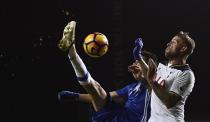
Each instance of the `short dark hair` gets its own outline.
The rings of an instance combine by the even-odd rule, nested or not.
[[[156,64],[158,64],[158,59],[156,55],[155,54],[145,50],[141,52],[143,53],[142,54],[144,58],[144,60],[147,64],[150,58],[153,59]]]
[[[180,32],[175,35],[179,37],[182,39],[186,45],[187,46],[189,55],[192,54],[195,47],[195,41],[189,36],[190,34],[191,33],[187,32],[180,31]]]

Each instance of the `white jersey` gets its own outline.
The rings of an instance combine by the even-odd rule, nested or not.
[[[191,71],[189,66],[188,65],[171,68],[160,63],[158,64],[157,71],[156,82],[157,82],[163,86],[169,91],[172,91],[181,96],[182,98],[176,105],[171,108],[168,109],[165,105],[158,97],[154,92],[155,91],[152,91],[151,98],[151,116],[149,120],[149,122],[184,122],[184,108],[185,102],[188,96],[192,91],[194,84],[195,80],[193,72]]]

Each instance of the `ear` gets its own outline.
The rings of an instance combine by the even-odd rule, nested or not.
[[[185,46],[183,46],[180,51],[181,52],[186,52],[188,48]]]

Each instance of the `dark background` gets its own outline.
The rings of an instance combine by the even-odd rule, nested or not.
[[[142,37],[144,41],[144,49],[156,53],[160,60],[165,60],[164,55],[164,50],[168,41],[178,32],[181,30],[190,32],[192,37],[196,42],[196,48],[188,61],[194,71],[196,79],[195,87],[186,104],[185,111],[185,119],[188,121],[210,121],[209,103],[210,83],[209,71],[208,73],[210,58],[209,54],[210,48],[209,36],[210,18],[210,0],[178,0],[174,1],[162,0],[131,0],[127,1],[117,0],[106,0],[102,1],[92,0],[35,0],[31,1],[2,1],[0,5],[0,27],[1,31],[0,48],[0,120],[9,121],[27,121],[38,120],[36,121],[51,120],[61,122],[81,121],[88,122],[90,118],[90,105],[83,103],[77,103],[73,102],[66,104],[60,104],[57,100],[57,92],[66,89],[76,92],[86,93],[76,81],[74,72],[68,59],[67,53],[59,50],[57,45],[62,36],[63,29],[67,23],[72,20],[77,20],[76,37],[76,46],[80,55],[94,78],[108,91],[121,87],[133,80],[132,76],[127,71],[127,66],[133,62],[132,51],[134,44],[134,40],[139,37]],[[95,31],[103,33],[107,36],[110,45],[108,53],[100,58],[90,58],[83,52],[82,43],[86,35]]]

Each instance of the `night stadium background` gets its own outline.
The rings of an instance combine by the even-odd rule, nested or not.
[[[87,122],[90,120],[91,108],[89,104],[72,102],[67,104],[60,104],[57,100],[57,93],[62,90],[72,90],[70,91],[85,93],[85,92],[76,80],[75,74],[69,61],[66,52],[62,52],[57,45],[62,36],[63,29],[68,22],[72,20],[77,20],[76,37],[76,45],[78,52],[87,66],[93,77],[108,91],[120,88],[134,80],[131,75],[127,70],[127,66],[133,62],[132,51],[134,44],[134,40],[139,37],[142,37],[144,41],[144,49],[153,52],[158,56],[160,60],[165,60],[164,55],[164,50],[168,41],[177,33],[182,30],[190,32],[196,43],[196,48],[188,61],[194,71],[196,79],[195,86],[192,93],[187,100],[185,108],[185,120],[189,122],[196,121],[210,121],[210,112],[209,101],[210,85],[209,68],[210,56],[208,52],[210,51],[209,29],[210,25],[210,1],[206,0],[201,1],[195,0],[178,0],[174,1],[162,0],[157,1],[153,0],[135,0],[131,1],[115,0],[105,0],[101,1],[93,0],[47,0],[17,1],[3,1],[0,5],[0,13],[1,17],[0,22],[1,35],[0,46],[0,93],[1,97],[0,104],[0,119],[2,122],[11,121],[25,121],[29,122],[34,120],[39,121],[76,122]],[[86,35],[95,32],[100,32],[106,35],[110,44],[108,53],[100,58],[92,58],[86,55],[82,47],[82,43]]]

